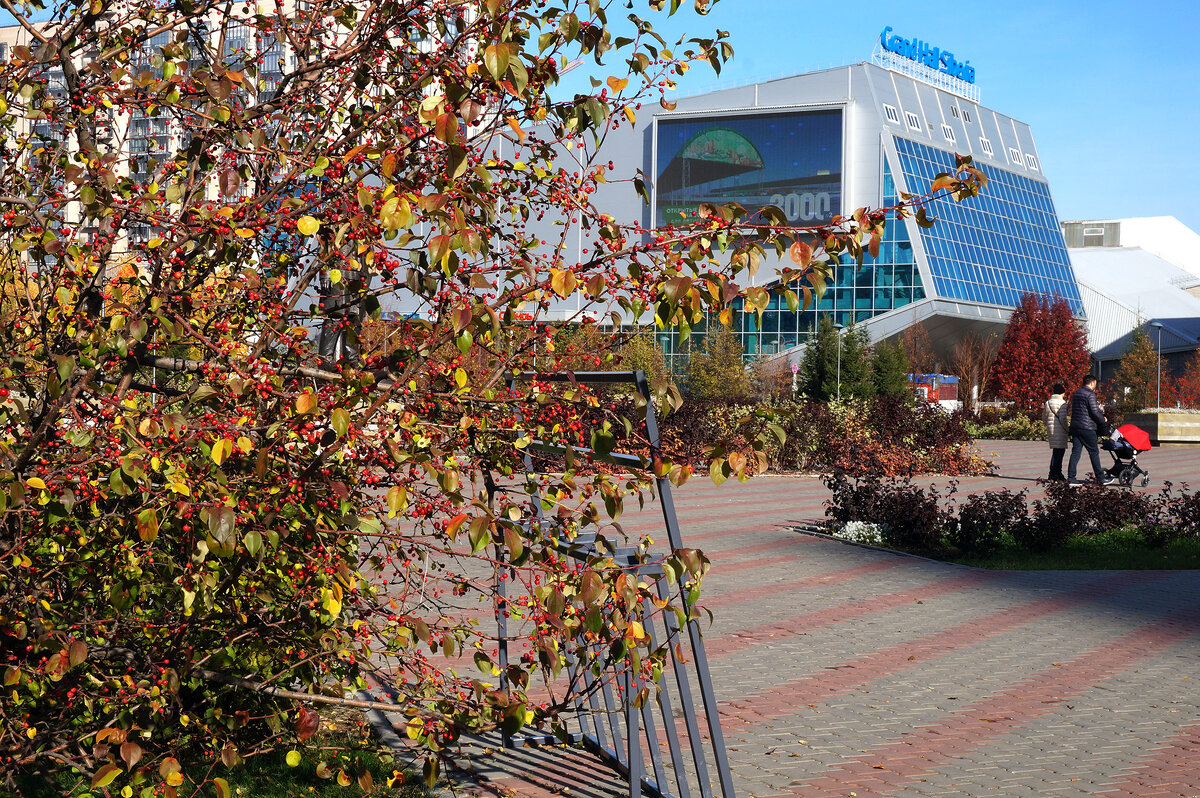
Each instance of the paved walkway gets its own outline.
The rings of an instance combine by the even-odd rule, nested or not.
[[[742,485],[715,486],[699,478],[675,493],[685,542],[704,549],[715,565],[704,583],[703,605],[715,614],[705,638],[739,797],[743,798],[850,796],[1161,796],[1200,796],[1200,571],[987,572],[856,547],[797,533],[794,526],[821,518],[825,488],[812,477],[764,477]],[[621,785],[585,754],[558,750],[475,757],[484,783],[467,791],[481,796],[617,795]],[[1032,487],[1049,460],[1044,443],[983,442],[983,450],[995,452],[999,476],[962,479],[959,492]],[[1163,479],[1200,484],[1200,447],[1166,447],[1143,457],[1157,491]],[[651,510],[621,519],[630,532],[657,528]]]

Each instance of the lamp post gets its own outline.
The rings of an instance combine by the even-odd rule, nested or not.
[[[1161,333],[1163,326],[1161,322],[1153,321],[1148,325],[1157,330],[1156,360],[1157,374],[1157,385],[1156,408],[1161,408],[1161,363],[1162,359],[1161,352]]]
[[[837,385],[836,392],[837,400],[840,404],[840,371],[841,349],[841,332],[845,326],[836,322],[833,326],[837,336]]]

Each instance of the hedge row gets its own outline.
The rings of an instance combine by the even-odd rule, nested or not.
[[[758,437],[766,440],[768,465],[775,471],[827,472],[836,471],[852,474],[878,474],[890,476],[923,473],[958,475],[985,473],[992,465],[973,448],[972,437],[960,417],[930,406],[888,397],[840,402],[790,401],[760,403],[689,400],[682,409],[662,421],[664,449],[668,455],[693,462],[703,461],[708,442],[723,441],[727,451],[742,448]],[[773,425],[786,435],[781,445],[776,436],[764,433]]]
[[[1087,484],[1074,486],[1063,483],[1048,483],[1044,498],[1028,504],[1026,491],[999,490],[970,496],[955,508],[944,504],[937,488],[923,489],[906,480],[884,480],[876,476],[856,476],[840,473],[823,478],[833,494],[826,504],[826,514],[836,534],[863,542],[874,542],[911,551],[936,552],[952,547],[965,554],[988,554],[998,549],[1005,534],[1030,551],[1045,551],[1057,548],[1073,537],[1132,527],[1151,545],[1163,545],[1178,539],[1200,538],[1200,494],[1166,485],[1158,494],[1145,494]]]

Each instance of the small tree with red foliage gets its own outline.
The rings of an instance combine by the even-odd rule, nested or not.
[[[1085,332],[1075,320],[1068,304],[1060,297],[1051,298],[1026,292],[1012,315],[991,372],[991,385],[994,393],[1027,412],[1035,410],[1045,399],[1052,384],[1060,382],[1069,387],[1077,386],[1088,370],[1089,358]]]
[[[1189,359],[1181,375],[1176,379],[1170,381],[1169,386],[1164,374],[1163,396],[1170,396],[1169,402],[1184,408],[1200,409],[1200,349]]]

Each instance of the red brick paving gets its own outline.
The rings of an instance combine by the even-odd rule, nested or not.
[[[994,696],[967,707],[939,723],[916,730],[889,746],[872,750],[811,781],[788,794],[810,798],[843,796],[852,791],[905,785],[950,761],[968,749],[985,746],[1016,726],[1029,723],[1050,712],[1053,705],[1068,701],[1112,676],[1115,672],[1133,667],[1141,660],[1194,636],[1196,622],[1200,620],[1200,603],[1179,615],[1141,628],[1114,639],[1074,660],[1044,671]],[[1192,787],[1200,775],[1194,753],[1187,767]]]
[[[772,477],[717,488],[698,477],[675,493],[685,545],[701,546],[713,562],[701,602],[717,619],[705,636],[740,798],[780,795],[957,796],[1051,794],[1064,797],[1200,796],[1200,697],[1192,686],[1200,681],[1200,579],[1195,572],[982,572],[796,535],[794,527],[822,517],[826,489],[813,477]],[[540,752],[476,758],[501,795],[598,797],[621,794],[621,785],[584,753]],[[983,442],[983,449],[997,452],[997,476],[958,479],[958,495],[1001,488],[1026,489],[1036,499],[1049,453],[1042,443]],[[1140,458],[1157,492],[1163,480],[1200,482],[1200,447],[1163,447]],[[624,531],[664,538],[656,504],[620,518]],[[945,488],[951,479],[929,478],[924,481]]]

